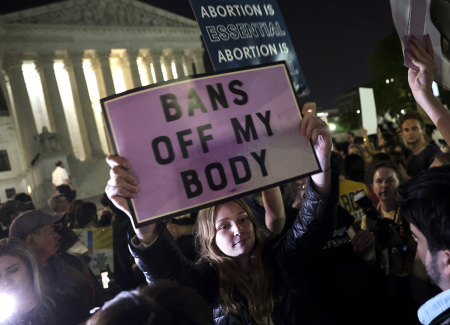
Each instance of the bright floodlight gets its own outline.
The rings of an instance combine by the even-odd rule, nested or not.
[[[14,311],[15,307],[15,303],[14,299],[11,295],[5,294],[0,294],[0,322],[2,322],[6,320],[10,317],[11,317]]]
[[[336,125],[332,123],[330,123],[329,126],[330,130],[333,131],[336,129]]]

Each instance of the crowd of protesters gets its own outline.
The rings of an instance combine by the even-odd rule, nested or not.
[[[131,166],[122,156],[108,156],[107,161],[111,168],[111,176],[101,200],[104,210],[99,214],[96,203],[76,199],[76,192],[62,163],[58,160],[52,180],[56,193],[47,200],[51,214],[35,209],[31,197],[23,192],[2,204],[0,210],[1,233],[0,246],[0,295],[15,298],[0,302],[0,324],[183,324],[450,324],[450,199],[450,153],[447,146],[438,146],[429,135],[433,127],[427,127],[420,113],[410,111],[393,121],[388,113],[379,122],[378,134],[370,136],[362,126],[360,138],[349,130],[343,143],[333,142],[328,125],[316,116],[315,104],[307,102],[302,109],[303,117],[298,131],[314,145],[321,172],[285,185],[264,190],[259,201],[250,196],[219,204],[194,213],[138,228],[134,228],[126,199],[139,195],[139,182],[128,171]],[[430,38],[425,36],[425,48],[413,38],[409,39],[410,50],[406,53],[419,69],[408,71],[409,85],[415,98],[438,128],[447,144],[450,140],[450,114],[431,93],[431,83],[436,72]],[[111,226],[113,235],[114,269],[108,288],[104,287],[89,267],[87,249],[73,229]]]

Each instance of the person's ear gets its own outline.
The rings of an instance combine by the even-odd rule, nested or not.
[[[32,246],[33,246],[33,245],[35,241],[34,242],[34,237],[32,233],[28,233],[30,234],[27,234],[24,240],[27,245]]]
[[[450,277],[450,249],[445,249],[447,250],[443,250],[443,255],[442,259],[444,270],[443,270],[445,275],[448,277],[446,278]]]

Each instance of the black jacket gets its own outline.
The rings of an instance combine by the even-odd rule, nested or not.
[[[327,196],[320,195],[308,184],[304,198],[303,205],[291,229],[282,237],[275,237],[267,239],[262,254],[263,264],[270,270],[273,298],[275,302],[272,318],[274,324],[308,324],[312,316],[307,301],[308,282],[307,277],[310,265],[314,264],[314,260],[325,243],[332,228],[333,220],[338,201],[338,189],[337,180],[333,180],[332,193]],[[214,309],[220,305],[219,288],[219,273],[216,267],[203,258],[195,264],[185,258],[165,227],[161,227],[161,231],[156,241],[150,246],[146,248],[141,248],[130,245],[130,249],[136,260],[137,264],[144,273],[149,283],[165,279],[196,288],[205,299]],[[220,309],[216,309],[214,313],[216,324],[254,324],[245,308],[238,314],[231,314],[225,315]]]

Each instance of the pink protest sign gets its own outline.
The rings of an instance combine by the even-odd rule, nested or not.
[[[116,95],[102,100],[102,105],[116,153],[126,158],[132,166],[131,171],[138,179],[140,191],[137,198],[129,201],[136,227],[159,219],[179,215],[225,200],[240,196],[305,175],[320,171],[312,145],[300,135],[299,128],[301,117],[296,99],[285,64],[278,63],[271,65],[168,83],[134,90],[128,93]]]

